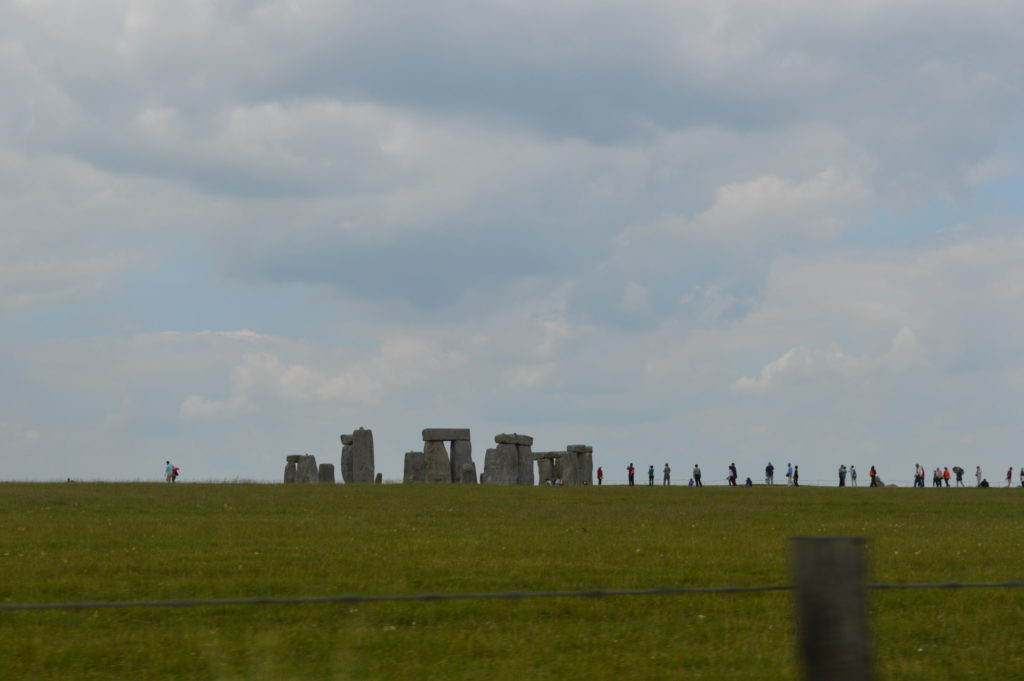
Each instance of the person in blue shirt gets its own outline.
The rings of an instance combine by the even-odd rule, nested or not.
[[[648,473],[649,479],[649,486],[654,486],[655,473],[655,469],[653,465],[650,465]]]
[[[170,461],[166,461],[165,476],[165,482],[169,483],[173,482],[173,478],[174,468]]]

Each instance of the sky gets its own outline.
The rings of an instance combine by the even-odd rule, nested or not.
[[[613,1],[165,0],[0,0],[0,475],[1,480],[161,480],[165,459],[180,465],[183,480],[281,480],[287,454],[306,453],[339,465],[341,432],[372,428],[378,472],[400,481],[405,451],[422,449],[423,427],[469,427],[478,468],[498,432],[530,433],[539,451],[590,443],[610,482],[623,481],[626,466],[671,465],[678,481],[698,462],[707,482],[723,482],[730,462],[758,482],[766,462],[799,464],[803,481],[831,484],[841,463],[905,484],[915,465],[981,467],[992,482],[1024,466],[1024,315],[1024,4],[992,1]]]

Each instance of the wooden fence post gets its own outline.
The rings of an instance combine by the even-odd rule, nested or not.
[[[798,537],[793,540],[800,646],[807,681],[868,681],[872,679],[872,651],[868,622],[865,539],[856,537]]]

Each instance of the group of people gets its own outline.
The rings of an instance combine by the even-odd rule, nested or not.
[[[166,461],[165,474],[165,482],[170,483],[175,483],[179,473],[179,468],[175,466],[169,461]]]
[[[629,486],[635,486],[635,465],[631,462],[626,469],[628,477],[628,482]],[[665,463],[663,470],[663,485],[667,486],[671,484],[671,469],[668,463]],[[655,468],[653,464],[648,467],[648,486],[655,486]],[[602,484],[604,476],[603,468],[598,466],[597,473],[598,486]]]
[[[963,478],[965,471],[961,466],[955,466],[951,468],[947,467],[936,467],[932,472],[932,487],[950,487],[950,479],[955,476],[956,487],[964,487]],[[914,487],[925,487],[925,469],[919,464],[915,464]],[[984,477],[980,466],[976,466],[975,474],[977,487],[989,487],[990,483]],[[1005,474],[1006,487],[1011,488],[1014,468],[1010,466]],[[1019,471],[1020,485],[1024,489],[1024,466]]]

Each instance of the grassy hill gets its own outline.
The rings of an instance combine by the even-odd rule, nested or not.
[[[868,537],[873,582],[995,581],[1024,578],[1024,489],[657,488],[541,488],[199,484],[10,484],[0,484],[0,603],[478,592],[790,584],[788,538],[801,535],[855,535]],[[525,600],[245,606],[0,613],[0,667],[3,679],[274,679],[789,679],[797,678],[792,593]],[[928,680],[1024,677],[1019,631],[1024,618],[1024,590],[871,592],[879,678]]]

